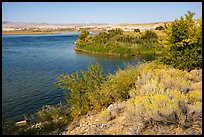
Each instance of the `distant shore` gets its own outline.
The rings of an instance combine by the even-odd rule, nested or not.
[[[155,29],[157,26],[161,26],[165,23],[163,22],[157,22],[155,23],[134,24],[109,24],[103,25],[99,24],[91,25],[84,25],[84,24],[73,26],[56,25],[52,24],[46,24],[48,25],[42,24],[38,24],[20,23],[22,24],[14,23],[6,23],[2,24],[2,34],[50,34],[57,33],[76,32],[80,32],[84,30],[86,30],[90,32],[97,32],[114,29],[115,28],[120,28],[124,30],[125,31],[133,31],[136,29],[140,29],[141,32],[147,30],[151,29]]]
[[[77,31],[65,31],[67,32],[63,31],[59,31],[45,32],[40,32],[26,31],[3,31],[2,34],[52,34],[61,33],[74,32],[79,32]]]

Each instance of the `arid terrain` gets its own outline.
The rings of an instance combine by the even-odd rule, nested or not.
[[[2,22],[2,33],[5,34],[33,34],[51,33],[70,32],[79,32],[83,30],[86,30],[94,32],[99,32],[105,30],[109,30],[115,28],[120,28],[124,30],[125,31],[134,31],[134,29],[140,29],[141,32],[147,30],[151,29],[155,29],[158,26],[160,26],[164,24],[164,22],[159,22],[143,24],[94,24],[96,23],[88,24],[56,24],[38,23],[34,23],[10,22]]]

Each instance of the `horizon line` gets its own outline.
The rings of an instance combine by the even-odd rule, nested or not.
[[[91,23],[55,23],[41,22],[29,22],[15,21],[2,21],[2,25],[4,23],[18,23],[33,24],[54,24],[52,25],[57,24],[62,25],[77,24],[145,24],[158,23],[171,22],[173,21],[159,21],[151,22],[137,23],[93,23],[95,22]]]

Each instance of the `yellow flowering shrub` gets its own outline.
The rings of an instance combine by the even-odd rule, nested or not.
[[[187,97],[189,101],[189,103],[195,104],[197,102],[202,100],[202,91],[192,90],[194,91],[190,91],[187,95]]]
[[[157,64],[154,62],[150,63],[147,63],[143,64],[138,67],[139,74],[137,77],[135,84],[135,91],[138,92],[134,94],[137,95],[142,95],[147,93],[148,92],[156,92],[154,91],[161,93],[166,92],[168,89],[173,90],[178,90],[183,92],[186,93],[191,90],[192,80],[192,74],[189,73],[185,71],[178,70],[168,66],[160,64]]]
[[[182,71],[165,65],[160,64],[156,64],[154,61],[150,63],[146,63],[142,64],[136,68],[139,73],[135,81],[133,88],[129,90],[129,93],[132,98],[127,101],[127,106],[125,111],[126,115],[135,119],[139,121],[149,121],[150,119],[154,121],[158,121],[166,123],[175,123],[186,126],[187,116],[190,111],[187,106],[188,102],[193,102],[198,104],[202,97],[201,92],[196,91],[192,91],[192,85],[196,76],[186,71]],[[198,75],[197,70],[195,73]]]
[[[155,62],[148,62],[141,64],[138,66],[130,66],[126,69],[123,70],[119,69],[114,76],[113,74],[112,74],[108,76],[107,81],[105,81],[101,87],[101,94],[102,94],[106,97],[103,103],[107,105],[113,102],[120,101],[118,100],[122,101],[131,97],[134,98],[138,96],[144,95],[151,92],[154,94],[162,94],[167,93],[172,98],[170,95],[175,96],[181,92],[185,94],[192,90],[192,85],[194,82],[195,77],[201,73],[200,71],[192,71],[192,73],[189,73],[189,72],[176,69],[170,66],[164,65],[160,63],[153,61]]]
[[[103,124],[107,123],[111,118],[111,116],[109,112],[105,109],[106,110],[104,110],[101,112],[100,112],[98,117],[99,121]]]
[[[169,90],[171,91],[162,94],[157,92],[153,93],[152,92],[137,96],[134,99],[132,98],[127,101],[125,113],[127,113],[125,115],[129,117],[134,117],[136,120],[146,122],[144,121],[148,121],[151,119],[154,121],[168,123],[180,123],[180,121],[185,121],[184,116],[184,115],[181,110],[181,108],[179,104],[182,102],[186,103],[186,96],[180,92],[175,90]],[[177,118],[175,116],[176,114]]]

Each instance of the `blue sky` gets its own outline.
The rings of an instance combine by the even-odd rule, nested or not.
[[[179,17],[184,15],[188,11],[195,12],[195,17],[193,18],[198,18],[202,16],[202,2],[2,2],[2,21],[25,22],[35,22],[42,23],[40,22],[51,23],[62,23],[66,24],[71,23],[109,23],[113,24],[122,23],[146,23],[155,22],[172,21]]]

